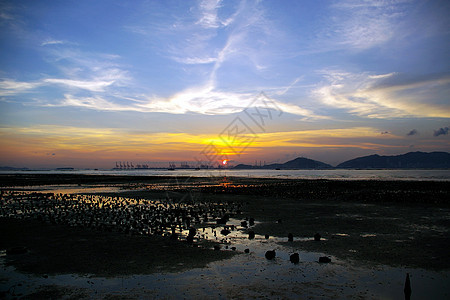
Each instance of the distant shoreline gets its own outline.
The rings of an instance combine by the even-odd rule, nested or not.
[[[264,170],[254,169],[246,170],[218,169],[200,170],[178,169],[170,171],[168,170],[148,169],[150,170],[79,170],[63,171],[59,170],[23,171],[0,171],[1,186],[5,186],[2,182],[7,182],[12,178],[31,178],[32,180],[26,180],[23,185],[28,185],[37,178],[43,179],[46,177],[55,179],[57,177],[59,181],[65,182],[70,178],[82,178],[84,175],[89,177],[82,179],[82,183],[102,182],[106,180],[114,182],[120,181],[145,180],[153,179],[158,180],[173,178],[192,178],[201,179],[217,177],[219,178],[226,177],[232,178],[284,180],[321,180],[356,181],[360,180],[393,181],[450,181],[450,169],[444,169],[347,169],[307,170]],[[51,184],[49,179],[45,179],[46,184]]]
[[[172,170],[167,169],[169,168],[135,168],[123,169],[111,168],[107,169],[90,168],[44,168],[40,169],[18,168],[14,168],[0,167],[0,174],[11,172],[60,172],[64,173],[76,171],[80,172],[83,171],[98,171],[102,172],[115,171],[121,172],[134,171],[165,171],[184,170],[199,171],[197,170],[208,171],[232,171],[263,170],[261,171],[270,170],[293,171],[309,171],[342,170],[365,170],[369,171],[376,170],[401,170],[405,171],[414,170],[435,170],[439,171],[450,170],[450,168],[340,168],[336,167],[328,168],[266,168],[262,167],[240,168],[204,168],[206,169],[198,168],[175,168]]]
[[[346,201],[366,202],[425,203],[437,203],[448,205],[450,197],[450,187],[447,180],[387,180],[379,179],[367,180],[342,178],[338,180],[333,180],[317,178],[316,179],[239,177],[229,176],[194,177],[186,176],[154,176],[110,175],[60,174],[31,174],[0,174],[0,189],[18,189],[26,191],[53,192],[64,193],[68,192],[83,193],[101,193],[109,191],[113,193],[122,192],[163,192],[174,188],[178,191],[215,194],[233,194],[271,196],[283,198],[295,198],[316,199],[331,198],[338,201],[342,198]]]

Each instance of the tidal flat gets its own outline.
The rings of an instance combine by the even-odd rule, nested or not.
[[[394,299],[402,296],[406,272],[411,274],[413,294],[417,297],[433,295],[435,299],[446,299],[449,294],[448,288],[450,263],[447,251],[450,245],[450,188],[448,182],[375,181],[289,180],[219,177],[201,178],[59,175],[1,175],[2,194],[11,191],[25,193],[62,193],[69,191],[78,195],[147,200],[170,201],[188,206],[197,203],[221,204],[233,202],[239,206],[238,211],[228,212],[226,223],[218,222],[219,213],[210,214],[209,220],[189,221],[189,225],[179,229],[177,240],[170,239],[169,233],[150,235],[46,222],[38,218],[27,218],[10,214],[0,219],[2,256],[1,293],[7,298],[22,297],[34,299],[46,295],[73,295],[80,297],[104,299],[181,298],[341,298],[349,297]],[[26,254],[7,255],[6,250],[16,246],[26,247]],[[188,226],[197,228],[194,243],[186,242]],[[275,250],[277,254],[275,260],[267,260],[264,255],[267,250]],[[299,253],[300,262],[294,265],[289,260],[291,253]],[[323,256],[330,257],[331,263],[320,264],[317,259]],[[315,241],[313,237],[318,232],[321,236],[320,241]],[[2,211],[6,211],[7,205],[2,201]]]

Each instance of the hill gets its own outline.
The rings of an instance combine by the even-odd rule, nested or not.
[[[443,169],[450,168],[450,153],[444,152],[432,152],[428,153],[424,152],[411,152],[401,155],[387,156],[373,155],[361,157],[349,160],[340,164],[335,168],[365,169],[426,169],[431,168],[438,169]]]
[[[244,164],[240,164],[234,167],[234,169],[327,169],[332,168],[332,166],[322,162],[306,158],[301,157],[294,159],[285,163],[279,164],[272,164],[261,166],[255,166]]]

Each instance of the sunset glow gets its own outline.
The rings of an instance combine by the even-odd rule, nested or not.
[[[165,166],[170,162],[213,161],[224,166],[228,163],[281,162],[302,156],[334,165],[348,159],[369,154],[392,155],[415,151],[449,151],[450,101],[448,92],[450,85],[448,37],[450,3],[430,1],[373,2],[333,1],[325,2],[265,1],[140,1],[124,2],[96,1],[95,5],[88,1],[56,3],[45,1],[10,2],[0,7],[1,46],[0,69],[0,166],[39,168],[69,166],[80,168],[112,168],[117,160],[137,163],[158,162]]]

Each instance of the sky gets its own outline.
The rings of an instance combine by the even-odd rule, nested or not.
[[[413,151],[450,151],[450,2],[421,0],[349,1],[170,1],[89,1],[26,1],[0,1],[0,166],[40,168],[49,167],[112,168],[117,161],[139,164],[151,162],[204,162],[215,164],[224,158],[233,163],[282,162],[301,156],[335,165],[349,159],[372,154],[395,155]]]

